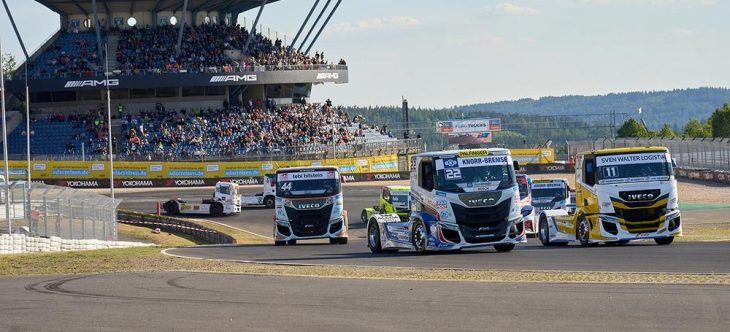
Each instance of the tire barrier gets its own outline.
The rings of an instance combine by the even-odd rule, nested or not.
[[[125,210],[118,210],[118,222],[153,229],[158,229],[163,232],[189,236],[202,243],[211,244],[233,244],[237,243],[236,239],[229,235],[198,224],[193,222],[176,218],[143,213]]]
[[[718,183],[723,184],[730,184],[730,172],[724,171],[715,171],[708,169],[678,168],[675,169],[675,174],[677,177],[708,182]]]
[[[2,234],[0,237],[0,255],[5,254],[16,254],[42,252],[57,252],[68,251],[91,250],[114,248],[145,247],[154,245],[145,243],[120,241],[107,241],[95,239],[63,239],[55,236],[47,237],[33,237],[22,234]]]

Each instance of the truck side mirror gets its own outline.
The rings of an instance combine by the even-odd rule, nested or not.
[[[515,171],[519,171],[520,170],[520,166],[518,161],[514,160],[513,161],[513,166]]]
[[[676,168],[677,167],[677,163],[675,158],[671,158],[671,163],[673,168]]]

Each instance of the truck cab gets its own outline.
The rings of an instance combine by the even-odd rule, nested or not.
[[[401,221],[394,215],[376,216],[368,222],[368,245],[373,252],[388,250],[413,249],[420,253],[429,251],[456,250],[473,247],[492,246],[498,251],[511,251],[517,243],[527,242],[519,204],[520,198],[514,170],[519,168],[518,163],[513,161],[507,149],[490,148],[486,149],[458,150],[417,154],[412,157],[411,172],[411,215],[408,221]]]
[[[519,205],[526,231],[526,234],[531,235],[536,234],[535,210],[532,204],[533,202],[533,197],[531,187],[533,180],[525,174],[516,174],[516,178],[520,197]]]
[[[567,209],[570,203],[570,189],[568,181],[562,178],[551,179],[537,180],[533,181],[531,188],[533,197],[532,204],[538,211],[556,209]]]
[[[680,212],[678,208],[677,183],[674,174],[675,164],[666,147],[633,147],[598,150],[579,154],[576,162],[575,209],[572,213],[564,209],[555,209],[542,211],[539,218],[539,236],[543,245],[562,244],[578,240],[583,247],[598,243],[623,244],[633,240],[652,239],[659,245],[671,244],[675,236],[681,236],[682,230]]]
[[[166,202],[162,206],[168,215],[186,214],[209,215],[216,216],[229,215],[241,212],[241,198],[239,192],[239,185],[231,182],[222,182],[220,181],[216,183],[214,194],[211,198],[203,198],[200,203],[190,203],[184,200],[179,199],[173,199]]]
[[[296,244],[296,240],[328,238],[331,244],[346,244],[348,239],[348,224],[347,215],[344,209],[340,175],[337,167],[325,166],[313,166],[311,167],[296,167],[279,169],[276,174],[276,190],[274,224],[274,233],[275,245]]]
[[[403,220],[407,220],[410,215],[410,186],[386,186],[381,189],[379,201],[379,204],[372,207],[363,209],[361,216],[362,223],[366,223],[374,214],[382,214],[393,213],[398,215]]]
[[[243,206],[262,206],[268,208],[275,208],[276,184],[276,174],[266,174],[263,178],[263,191],[252,195],[246,195],[242,197],[242,202]]]

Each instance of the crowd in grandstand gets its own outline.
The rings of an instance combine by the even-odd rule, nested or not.
[[[163,158],[169,160],[208,155],[223,155],[227,156],[287,152],[294,148],[320,144],[347,143],[363,133],[354,130],[348,114],[340,107],[333,107],[326,104],[294,104],[279,106],[257,102],[250,102],[245,106],[234,106],[218,109],[190,110],[167,110],[160,105],[154,112],[141,112],[137,115],[127,114],[121,122],[124,144],[121,153],[127,158],[151,160]]]
[[[114,52],[117,63],[116,69],[125,75],[149,73],[154,74],[185,71],[190,72],[227,72],[253,70],[258,66],[266,65],[268,70],[282,69],[288,66],[306,66],[332,64],[327,62],[323,52],[317,52],[313,55],[307,55],[294,48],[290,49],[279,39],[273,40],[257,32],[250,41],[247,56],[233,59],[225,51],[242,51],[250,34],[247,29],[238,25],[206,24],[197,26],[185,25],[180,52],[176,52],[179,28],[172,25],[165,25],[153,27],[103,30],[102,43],[105,44],[107,36],[111,34],[118,35],[117,49],[108,51]],[[95,31],[61,31],[60,35],[29,67],[31,74],[43,77],[74,76],[92,76],[104,70],[104,63],[99,59]],[[342,59],[336,64],[345,65],[346,61]]]
[[[65,123],[74,129],[75,134],[69,141],[65,142],[64,150],[68,154],[77,154],[81,153],[81,145],[83,143],[86,154],[98,154],[103,155],[107,153],[108,149],[108,124],[106,120],[106,109],[102,103],[97,109],[90,110],[84,114],[48,114],[45,118],[40,120],[50,124],[57,123]]]

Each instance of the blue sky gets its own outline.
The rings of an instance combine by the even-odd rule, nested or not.
[[[419,0],[344,0],[315,47],[333,61],[344,57],[350,66],[350,84],[316,86],[313,91],[313,100],[330,98],[337,104],[378,105],[399,104],[401,96],[408,98],[412,105],[437,107],[531,97],[653,90],[708,86],[730,86],[730,45],[726,36],[730,28],[730,1],[718,0],[536,0],[529,1]],[[57,15],[31,0],[8,0],[29,50],[34,50],[59,27]],[[314,0],[284,0],[265,7],[261,21],[265,29],[291,40]],[[4,49],[20,57],[21,52],[4,11],[0,18],[0,30]],[[241,15],[250,26],[257,12],[250,11]]]

